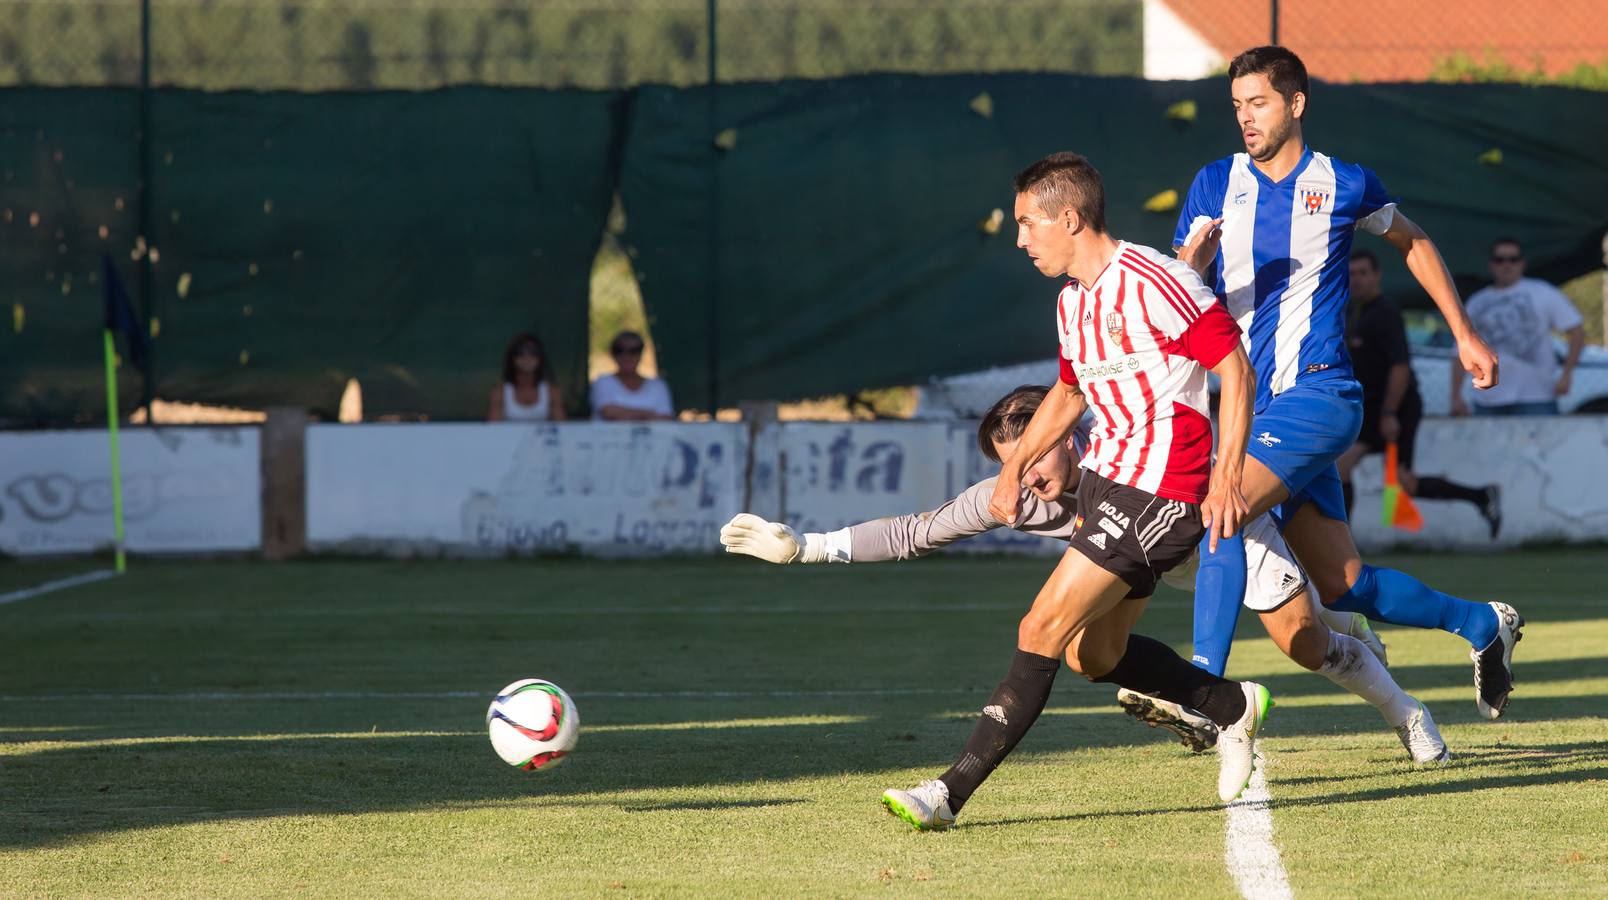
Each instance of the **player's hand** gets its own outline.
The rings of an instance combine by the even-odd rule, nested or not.
[[[1013,527],[1020,513],[1022,484],[1019,477],[1002,470],[996,480],[994,492],[989,503],[989,511],[998,521]]]
[[[1555,387],[1555,394],[1559,397],[1565,396],[1570,390],[1572,385],[1572,373],[1566,369],[1561,375],[1558,380]]]
[[[1489,389],[1499,382],[1499,361],[1496,353],[1476,334],[1470,334],[1465,339],[1458,342],[1459,360],[1465,371],[1472,376],[1474,387],[1481,390]]]
[[[1202,520],[1209,536],[1209,550],[1216,552],[1218,538],[1232,538],[1248,513],[1249,507],[1238,484],[1231,483],[1227,478],[1221,482],[1214,483],[1201,506]]]
[[[1463,417],[1470,415],[1470,410],[1467,404],[1461,396],[1454,396],[1451,401],[1449,413],[1454,417]]]
[[[1382,414],[1379,423],[1380,434],[1386,442],[1395,443],[1399,440],[1401,429],[1398,417],[1393,414]]]
[[[775,564],[787,564],[796,561],[801,553],[802,544],[796,532],[786,524],[768,521],[758,516],[747,513],[739,513],[720,530],[720,541],[728,553],[746,554]]]
[[[1220,217],[1211,220],[1198,229],[1178,252],[1178,257],[1204,278],[1206,271],[1217,256],[1222,235],[1221,226],[1224,220]]]

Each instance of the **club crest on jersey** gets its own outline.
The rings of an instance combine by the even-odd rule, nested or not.
[[[1112,342],[1120,345],[1122,341],[1124,333],[1124,326],[1122,317],[1117,313],[1114,312],[1106,314],[1105,323],[1106,330]]]
[[[1301,191],[1307,215],[1312,215],[1320,212],[1329,199],[1330,193],[1326,191],[1318,190],[1305,189]]]

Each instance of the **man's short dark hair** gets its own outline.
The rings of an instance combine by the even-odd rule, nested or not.
[[[1378,271],[1380,267],[1377,257],[1372,251],[1365,249],[1358,249],[1352,253],[1350,259],[1352,262],[1361,261],[1366,261],[1374,271]]]
[[[1046,213],[1057,218],[1066,207],[1076,210],[1084,224],[1102,234],[1106,229],[1103,181],[1098,171],[1084,156],[1070,152],[1058,152],[1039,160],[1018,173],[1013,182],[1017,194],[1030,193]]]
[[[1498,238],[1491,243],[1488,252],[1493,256],[1498,248],[1505,245],[1511,245],[1519,251],[1519,255],[1522,257],[1524,252],[1523,246],[1518,239],[1510,236],[1504,236]]]
[[[1266,76],[1272,86],[1288,103],[1292,103],[1295,94],[1300,93],[1310,98],[1310,84],[1306,68],[1300,58],[1290,50],[1279,46],[1261,46],[1243,52],[1234,58],[1229,65],[1229,76],[1231,81],[1247,75],[1258,74]]]
[[[995,462],[1002,462],[995,449],[994,443],[1019,439],[1050,389],[1040,385],[1022,385],[1013,390],[994,404],[984,415],[978,429],[978,445],[984,457]]]

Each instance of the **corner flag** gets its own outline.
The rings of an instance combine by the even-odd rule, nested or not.
[[[118,574],[126,571],[125,534],[122,503],[120,452],[118,433],[117,359],[115,333],[124,336],[130,362],[143,373],[145,369],[148,340],[110,256],[102,254],[102,272],[104,287],[104,314],[103,343],[107,396],[108,433],[110,446],[113,502],[115,564]]]
[[[1398,448],[1396,442],[1388,442],[1386,446],[1384,474],[1384,485],[1381,524],[1412,532],[1419,532],[1423,526],[1422,516],[1407,493],[1401,489],[1398,479]]]

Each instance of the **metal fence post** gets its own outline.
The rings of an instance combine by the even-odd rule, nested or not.
[[[136,203],[138,226],[138,241],[143,242],[144,248],[137,261],[139,305],[143,326],[149,335],[154,312],[152,290],[151,253],[154,244],[151,232],[150,187],[151,177],[150,50],[150,0],[140,0],[140,75],[137,105],[138,126]],[[153,341],[147,341],[146,364],[142,379],[142,404],[146,407],[146,424],[154,426],[155,358],[159,355]]]
[[[708,389],[708,411],[712,418],[718,410],[718,366],[719,362],[718,329],[720,289],[719,262],[719,161],[721,152],[716,143],[718,117],[717,94],[718,75],[717,62],[717,22],[718,0],[706,0],[706,14],[708,33],[707,79],[707,150],[709,154],[708,219],[706,229],[708,274],[707,300],[708,304],[706,370]]]

